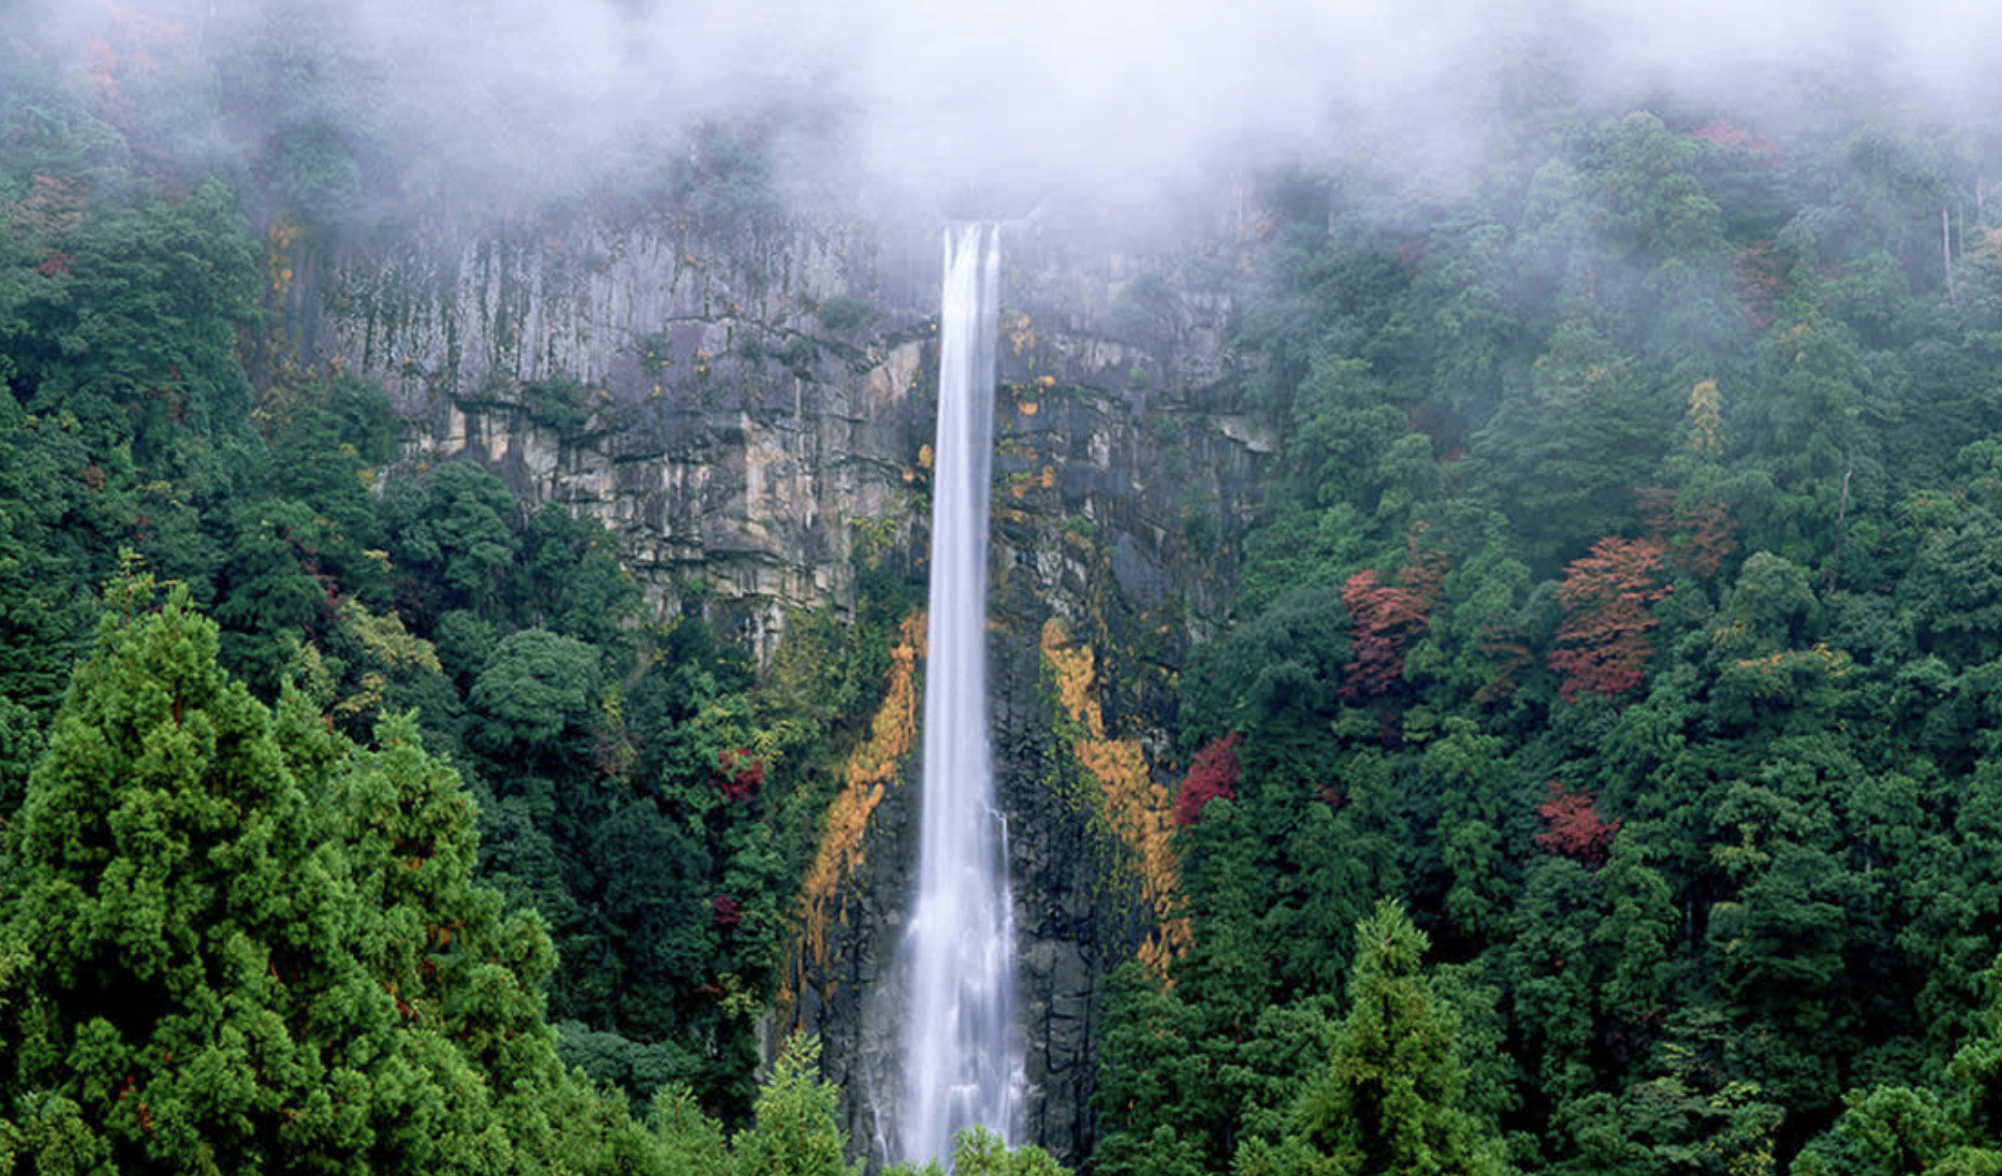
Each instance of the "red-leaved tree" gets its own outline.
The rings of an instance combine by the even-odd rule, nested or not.
[[[1189,827],[1198,823],[1203,808],[1211,800],[1219,797],[1235,799],[1240,767],[1234,750],[1241,740],[1241,734],[1233,732],[1206,745],[1198,752],[1190,769],[1176,793],[1174,818],[1178,826]]]
[[[755,757],[749,748],[739,747],[718,752],[719,774],[717,780],[717,787],[727,799],[734,801],[748,800],[764,782],[765,762]]]
[[[1426,628],[1428,612],[1439,591],[1442,574],[1437,559],[1415,559],[1399,571],[1400,584],[1385,583],[1373,569],[1365,569],[1348,578],[1342,590],[1343,603],[1350,616],[1353,660],[1343,667],[1342,695],[1354,701],[1380,696],[1402,677],[1406,649]]]
[[[1744,316],[1753,329],[1763,331],[1778,319],[1778,305],[1788,290],[1788,272],[1786,264],[1771,240],[1763,240],[1746,247],[1734,257],[1732,269],[1736,293]]]
[[[1727,119],[1717,118],[1689,132],[1690,136],[1723,146],[1741,149],[1759,156],[1776,157],[1780,154],[1779,149],[1770,139],[1738,126]]]
[[[1556,634],[1557,646],[1549,655],[1549,666],[1561,675],[1560,696],[1573,703],[1583,691],[1613,697],[1640,685],[1652,648],[1646,633],[1657,624],[1648,607],[1665,596],[1669,590],[1654,579],[1665,555],[1660,545],[1646,540],[1629,540],[1608,536],[1595,543],[1588,555],[1572,562],[1556,595],[1567,613]]]
[[[1595,799],[1590,792],[1571,792],[1556,780],[1548,783],[1548,799],[1536,809],[1546,828],[1534,837],[1535,843],[1546,852],[1570,858],[1595,869],[1605,863],[1622,823],[1621,819],[1604,820],[1596,809]]]
[[[1650,540],[1662,546],[1675,566],[1704,582],[1713,579],[1727,559],[1738,550],[1737,527],[1724,500],[1713,495],[1687,505],[1678,503],[1674,490],[1656,487],[1637,491],[1637,503]]]

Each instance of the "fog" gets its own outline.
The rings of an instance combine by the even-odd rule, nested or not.
[[[1418,169],[1446,184],[1469,181],[1499,145],[1489,132],[1491,111],[1526,84],[1561,84],[1609,105],[1669,100],[1762,112],[1774,122],[1817,114],[1802,81],[1871,88],[1870,110],[1978,131],[1997,93],[1983,50],[2002,41],[2002,14],[1940,0],[1775,0],[1632,5],[1613,0],[1530,5],[1478,0],[1233,0],[1019,0],[994,6],[907,0],[848,3],[730,0],[26,0],[9,33],[43,61],[115,72],[156,106],[165,94],[198,94],[261,72],[262,110],[232,112],[177,145],[189,153],[251,153],[274,128],[320,121],[370,143],[380,173],[402,177],[386,200],[534,203],[676,147],[684,130],[703,121],[781,112],[790,127],[790,179],[854,194],[858,189],[934,199],[971,188],[1079,195],[1144,208],[1164,191],[1211,182],[1224,171],[1286,156],[1366,158],[1387,169]]]

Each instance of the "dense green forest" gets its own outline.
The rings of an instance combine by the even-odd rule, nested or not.
[[[1526,62],[1489,150],[1443,179],[1330,152],[1259,171],[1250,221],[1158,259],[1162,298],[1189,272],[1228,275],[1230,364],[1214,396],[1282,435],[1260,526],[1245,539],[1235,620],[1180,668],[1175,840],[1190,947],[1165,966],[1123,969],[1098,1038],[1097,1147],[1081,1164],[1098,1176],[1427,1172],[2002,1173],[2002,239],[1982,201],[2002,140],[1931,122],[1862,82],[1740,108],[1673,95],[1607,100]],[[767,666],[695,616],[652,616],[605,530],[554,505],[530,512],[479,466],[405,462],[388,391],[287,349],[278,235],[354,233],[429,192],[360,110],[341,123],[339,52],[304,48],[325,29],[249,46],[210,82],[47,56],[0,37],[0,533],[0,1171],[844,1172],[848,1166],[813,1041],[790,1041],[759,1084],[759,1045],[825,811],[889,672],[891,634],[921,595],[922,564],[870,566],[852,608],[799,617]],[[614,176],[602,201],[677,200],[714,225],[783,219],[757,124],[700,129],[729,168]],[[959,1172],[1048,1173],[1049,1157],[967,1136]]]
[[[1978,143],[1899,131],[1850,102],[1771,140],[1713,109],[1527,112],[1512,169],[1485,176],[1475,197],[1429,206],[1309,170],[1274,178],[1269,229],[1237,322],[1248,396],[1291,426],[1275,517],[1248,542],[1239,620],[1184,671],[1183,737],[1201,753],[1180,785],[1181,849],[1194,944],[1167,988],[1135,969],[1101,1045],[1099,1173],[1322,1171],[1837,1172],[1988,1171],[1997,1163],[1994,979],[1998,939],[1994,601],[1999,257],[1980,219]],[[1388,970],[1372,949],[1424,979],[1398,997],[1364,994]],[[1377,896],[1400,896],[1426,938],[1384,927]]]

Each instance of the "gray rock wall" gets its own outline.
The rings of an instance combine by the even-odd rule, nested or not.
[[[855,521],[922,557],[928,520],[926,457],[935,396],[936,230],[886,231],[848,222],[709,241],[665,221],[544,227],[462,240],[413,233],[298,265],[321,276],[294,328],[301,352],[386,383],[408,425],[407,464],[472,458],[497,471],[530,506],[555,501],[606,523],[657,610],[697,609],[764,655],[781,640],[788,609],[851,603]],[[1190,643],[1225,620],[1233,597],[1237,539],[1256,509],[1260,469],[1277,442],[1224,401],[1223,296],[1179,268],[1141,266],[1044,223],[1004,232],[1002,365],[996,418],[991,687],[1000,798],[1009,818],[1030,1099],[1029,1138],[1074,1163],[1091,1146],[1092,1039],[1110,971],[1131,957],[1148,926],[1134,882],[1060,736],[1037,640],[1051,617],[1097,651],[1106,726],[1141,742],[1164,779],[1172,761],[1173,679]],[[839,888],[826,956],[799,983],[792,1020],[823,1035],[827,1074],[844,1088],[848,1132],[863,1153],[879,1136],[869,1097],[895,1069],[893,959],[915,872],[915,763],[870,817],[863,866]]]

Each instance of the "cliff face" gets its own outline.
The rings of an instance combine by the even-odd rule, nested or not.
[[[852,603],[859,537],[922,557],[927,545],[938,266],[933,230],[897,235],[843,223],[705,235],[673,221],[639,219],[490,235],[453,247],[377,242],[328,260],[293,305],[299,348],[390,386],[406,421],[409,464],[469,458],[493,468],[531,505],[556,501],[606,523],[657,610],[697,609],[766,656],[782,638],[788,609]],[[1224,619],[1231,604],[1237,540],[1255,507],[1260,464],[1275,441],[1221,403],[1223,299],[1180,270],[1069,250],[1055,232],[1028,225],[1004,233],[1001,388],[997,397],[990,684],[999,791],[1010,827],[1032,1140],[1073,1161],[1090,1145],[1091,1038],[1109,972],[1139,952],[1172,951],[1159,928],[1173,719],[1172,680],[1190,643]],[[870,1099],[893,1073],[897,998],[891,962],[909,901],[917,845],[915,756],[863,772],[864,797],[843,817],[856,844],[830,854],[802,908],[802,938],[783,1012],[826,1039],[827,1072],[845,1089],[850,1136],[865,1150],[879,1137]]]
[[[705,238],[671,222],[591,223],[443,245],[393,244],[348,251],[328,265],[317,304],[304,308],[303,350],[331,357],[391,388],[411,429],[406,450],[412,462],[470,458],[491,467],[530,503],[559,502],[602,521],[619,537],[629,566],[661,611],[699,603],[763,656],[780,639],[786,608],[838,602],[849,597],[851,521],[904,517],[905,474],[916,457],[909,398],[924,365],[915,317],[877,319],[866,296],[877,288],[874,248],[831,229],[781,238],[752,232]]]

